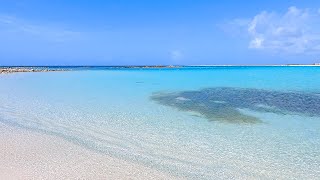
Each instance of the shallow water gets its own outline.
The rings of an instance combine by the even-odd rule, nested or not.
[[[320,179],[320,111],[319,107],[320,97],[320,68],[314,67],[215,67],[168,69],[119,69],[100,67],[67,72],[28,73],[0,75],[0,121],[15,126],[62,137],[84,147],[122,159],[139,163],[180,177],[192,179],[258,178],[263,179]]]

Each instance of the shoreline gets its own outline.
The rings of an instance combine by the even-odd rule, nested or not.
[[[0,66],[0,74],[7,74],[25,72],[53,72],[70,71],[78,69],[83,69],[87,70],[88,69],[97,67],[115,69],[169,69],[191,68],[193,67],[195,68],[218,67],[320,67],[320,64],[285,64],[283,65],[180,65],[161,65],[139,66]]]
[[[4,124],[0,122],[0,129],[1,133],[0,138],[0,151],[2,152],[0,155],[0,177],[7,179],[92,179],[178,179],[170,175],[142,165],[126,161],[95,152],[89,150],[71,143],[61,138],[34,132]]]

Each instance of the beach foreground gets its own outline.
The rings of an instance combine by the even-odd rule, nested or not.
[[[86,179],[175,179],[175,178],[166,174],[138,164],[128,162],[105,155],[94,152],[73,144],[60,138],[11,127],[0,123],[0,157],[0,179]]]

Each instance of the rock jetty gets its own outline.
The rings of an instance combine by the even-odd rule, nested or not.
[[[64,69],[57,69],[49,68],[51,69],[47,68],[27,67],[0,67],[0,74],[16,73],[21,72],[41,72],[58,71],[67,71]]]

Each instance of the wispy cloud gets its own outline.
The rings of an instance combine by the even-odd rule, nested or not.
[[[252,49],[265,50],[295,54],[310,53],[320,53],[320,9],[300,9],[296,7],[291,7],[284,13],[269,12],[265,11],[261,12],[246,22],[245,20],[239,21],[240,20],[234,21],[236,20],[231,21],[234,26],[241,28],[246,27],[246,33],[250,38],[248,47]]]
[[[173,61],[180,61],[183,57],[184,56],[182,52],[183,51],[178,50],[174,50],[170,52],[170,56]]]
[[[25,34],[34,36],[35,38],[39,38],[45,40],[55,42],[62,42],[67,41],[79,35],[81,33],[76,31],[75,31],[67,29],[68,28],[54,26],[45,24],[39,24],[30,22],[23,19],[18,18],[14,16],[4,15],[0,15],[0,31],[3,31],[17,33],[23,33]]]
[[[229,21],[217,24],[217,27],[221,29],[226,33],[230,35],[238,37],[239,36],[243,36],[243,34],[247,29],[248,24],[251,22],[251,19],[240,18],[236,18],[236,19],[229,20]]]

